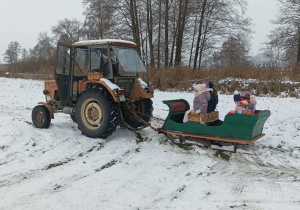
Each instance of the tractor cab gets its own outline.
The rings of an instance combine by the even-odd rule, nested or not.
[[[61,100],[64,103],[69,103],[71,99],[76,102],[78,87],[79,83],[88,79],[88,73],[101,73],[101,78],[106,78],[121,88],[127,91],[127,94],[130,94],[137,79],[139,72],[148,72],[137,52],[135,44],[127,41],[113,40],[97,40],[95,41],[83,41],[74,43],[70,46],[60,43],[58,44],[57,63],[55,75]]]

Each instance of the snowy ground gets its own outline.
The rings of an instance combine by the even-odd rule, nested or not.
[[[300,100],[293,98],[275,98],[257,97],[257,109],[271,109],[271,116],[266,122],[264,132],[267,135],[251,146],[241,146],[239,151],[251,153],[252,155],[240,153],[228,153],[230,157],[229,161],[215,156],[216,150],[193,147],[186,149],[173,145],[162,135],[157,134],[149,128],[134,133],[120,128],[111,136],[106,139],[92,139],[84,137],[67,114],[56,114],[49,129],[36,129],[31,124],[31,110],[39,101],[44,101],[42,81],[0,78],[0,210],[23,209],[81,209],[107,209],[111,210],[128,209],[250,209],[300,209],[300,111]],[[154,116],[165,120],[169,109],[161,100],[183,98],[192,103],[193,94],[180,92],[174,93],[156,91],[154,100]],[[234,107],[232,96],[220,95],[218,108],[221,120]],[[234,149],[231,145],[227,149]]]

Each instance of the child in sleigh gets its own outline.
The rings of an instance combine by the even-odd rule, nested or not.
[[[247,115],[254,114],[254,113],[256,109],[256,105],[257,103],[255,97],[248,91],[244,91],[242,94],[242,95],[237,91],[235,91],[234,94],[234,101],[236,105],[235,110],[230,110],[232,111],[228,112],[228,115],[235,114],[245,114]]]
[[[188,114],[192,112],[198,114],[203,113],[203,114],[207,113],[208,101],[210,100],[211,96],[209,92],[210,91],[214,90],[210,88],[206,88],[206,84],[199,84],[194,86],[194,95],[193,106],[193,110],[190,110],[186,111],[184,117],[183,122],[187,122],[189,119],[189,118]]]

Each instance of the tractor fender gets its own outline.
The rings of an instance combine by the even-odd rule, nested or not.
[[[118,95],[112,90],[111,89],[104,81],[86,81],[85,84],[92,84],[92,86],[96,86],[105,88],[110,93],[113,98],[115,102],[120,103],[119,95]]]
[[[43,105],[48,109],[50,116],[51,117],[49,118],[54,119],[54,113],[51,107],[51,105],[50,107],[47,103],[41,102],[37,103]]]
[[[155,97],[154,96],[152,92],[148,92],[144,89],[143,88],[140,83],[140,81],[136,81],[133,87],[133,89],[130,94],[129,99],[132,101],[136,101],[142,99],[151,98]]]

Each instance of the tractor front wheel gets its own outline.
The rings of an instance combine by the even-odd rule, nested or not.
[[[32,121],[35,127],[38,128],[48,128],[50,126],[51,120],[49,111],[45,106],[41,105],[36,105],[32,111]]]

